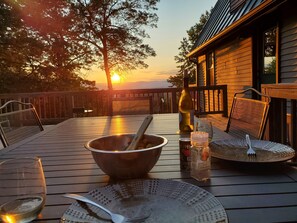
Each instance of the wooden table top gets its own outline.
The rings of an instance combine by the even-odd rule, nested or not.
[[[192,183],[212,193],[222,204],[227,212],[230,223],[251,222],[297,222],[297,168],[283,164],[276,164],[262,167],[248,168],[246,166],[212,158],[211,180],[206,182],[199,182],[191,178],[188,172],[180,172],[179,151],[178,114],[160,114],[155,116],[146,133],[159,134],[167,138],[169,142],[163,149],[160,159],[146,178],[170,179]],[[72,202],[68,199],[61,196],[65,193],[76,193],[83,194],[113,181],[97,167],[90,152],[85,149],[84,144],[89,140],[104,135],[120,133],[132,133],[137,131],[145,116],[143,115],[135,115],[131,116],[95,117],[73,118],[49,128],[33,137],[16,144],[0,150],[0,161],[10,158],[29,156],[37,156],[41,158],[45,174],[47,186],[47,193],[46,204],[37,222],[57,222]],[[215,130],[214,140],[226,137],[224,132]]]

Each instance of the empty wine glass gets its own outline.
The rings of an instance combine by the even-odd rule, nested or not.
[[[17,158],[4,161],[0,164],[0,216],[3,221],[9,223],[24,223],[29,222],[35,219],[44,207],[46,195],[46,183],[40,158],[35,157],[33,158]]]
[[[213,136],[213,131],[212,122],[206,118],[197,118],[195,121],[195,131],[198,131],[207,132],[209,137],[208,136],[209,142],[212,140]]]

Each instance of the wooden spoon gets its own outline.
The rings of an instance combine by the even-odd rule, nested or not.
[[[131,142],[126,149],[127,150],[135,150],[137,148],[138,144],[146,130],[151,122],[153,118],[153,117],[154,116],[150,115],[148,116],[147,116],[144,120],[142,124],[138,130],[136,134]]]

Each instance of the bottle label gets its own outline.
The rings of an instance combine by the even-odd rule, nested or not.
[[[181,112],[179,112],[179,130],[182,132],[192,132],[194,127],[194,110],[190,110],[190,111],[185,113]]]
[[[183,171],[190,171],[190,164],[191,166],[190,159],[191,159],[190,154],[191,143],[190,142],[190,138],[180,138],[179,140],[180,158],[180,169]]]

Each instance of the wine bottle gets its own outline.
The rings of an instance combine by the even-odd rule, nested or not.
[[[179,101],[179,128],[180,132],[185,132],[185,133],[194,131],[193,130],[194,118],[194,112],[192,98],[189,89],[189,78],[187,70],[184,71],[183,84],[184,84],[183,87]]]

